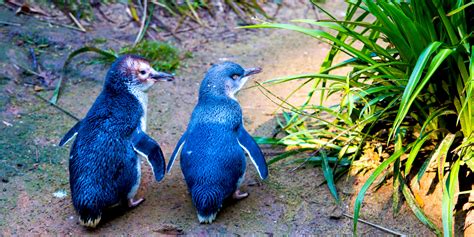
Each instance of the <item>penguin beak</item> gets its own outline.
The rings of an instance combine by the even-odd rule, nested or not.
[[[156,71],[154,71],[150,73],[150,77],[155,80],[158,81],[170,81],[174,80],[174,76],[170,74],[162,72]]]
[[[260,73],[262,70],[263,69],[259,67],[255,67],[253,68],[248,68],[244,69],[244,73],[243,77],[245,77],[256,74]]]

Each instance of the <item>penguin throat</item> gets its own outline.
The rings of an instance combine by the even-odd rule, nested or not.
[[[142,109],[143,113],[141,117],[140,122],[141,129],[142,131],[146,131],[147,114],[148,94],[144,91],[143,91],[136,87],[129,87],[129,91],[139,102]]]
[[[248,77],[242,77],[239,82],[229,87],[226,88],[226,93],[228,97],[236,101],[238,101],[236,97],[236,96],[243,86],[247,81],[250,78]]]

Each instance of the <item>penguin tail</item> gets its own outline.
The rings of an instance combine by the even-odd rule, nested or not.
[[[88,208],[81,208],[79,211],[79,220],[81,225],[90,228],[95,228],[99,223],[101,219],[101,211],[96,209]]]
[[[201,186],[194,186],[191,191],[193,203],[197,210],[198,214],[198,219],[200,223],[212,223],[216,218],[218,212],[222,206],[223,200],[223,191],[215,186],[207,185]]]

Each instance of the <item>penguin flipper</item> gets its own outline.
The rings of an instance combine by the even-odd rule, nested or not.
[[[142,156],[146,157],[151,167],[157,182],[161,181],[163,179],[165,172],[165,162],[163,153],[158,143],[150,137],[139,128],[137,128],[132,135],[132,142],[134,150]]]
[[[63,146],[75,137],[79,131],[81,125],[81,121],[79,121],[67,132],[61,140],[59,144],[59,146]]]
[[[242,148],[248,155],[252,161],[258,172],[260,177],[263,179],[266,179],[268,175],[268,168],[266,162],[266,161],[262,152],[258,145],[250,134],[248,134],[248,133],[243,126],[240,126],[238,132],[238,137],[237,139],[239,144]]]
[[[181,151],[184,144],[187,136],[187,132],[185,132],[180,139],[173,152],[167,166],[167,173],[169,173],[172,167],[177,156]]]

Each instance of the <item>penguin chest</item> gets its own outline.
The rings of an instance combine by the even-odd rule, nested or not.
[[[142,131],[146,131],[147,125],[147,110],[148,98],[147,94],[143,93],[142,98],[139,99],[143,111],[143,115],[142,115],[140,120],[140,124]]]
[[[137,89],[132,89],[131,92],[137,99],[139,102],[143,112],[142,117],[141,115],[140,122],[141,130],[145,132],[146,131],[147,123],[147,110],[148,98],[148,94],[145,92],[141,91]]]
[[[141,164],[140,159],[137,159],[136,170],[137,170],[136,179],[135,183],[133,184],[132,185],[127,195],[128,200],[129,199],[132,199],[136,194],[138,190],[140,184],[141,178]]]

